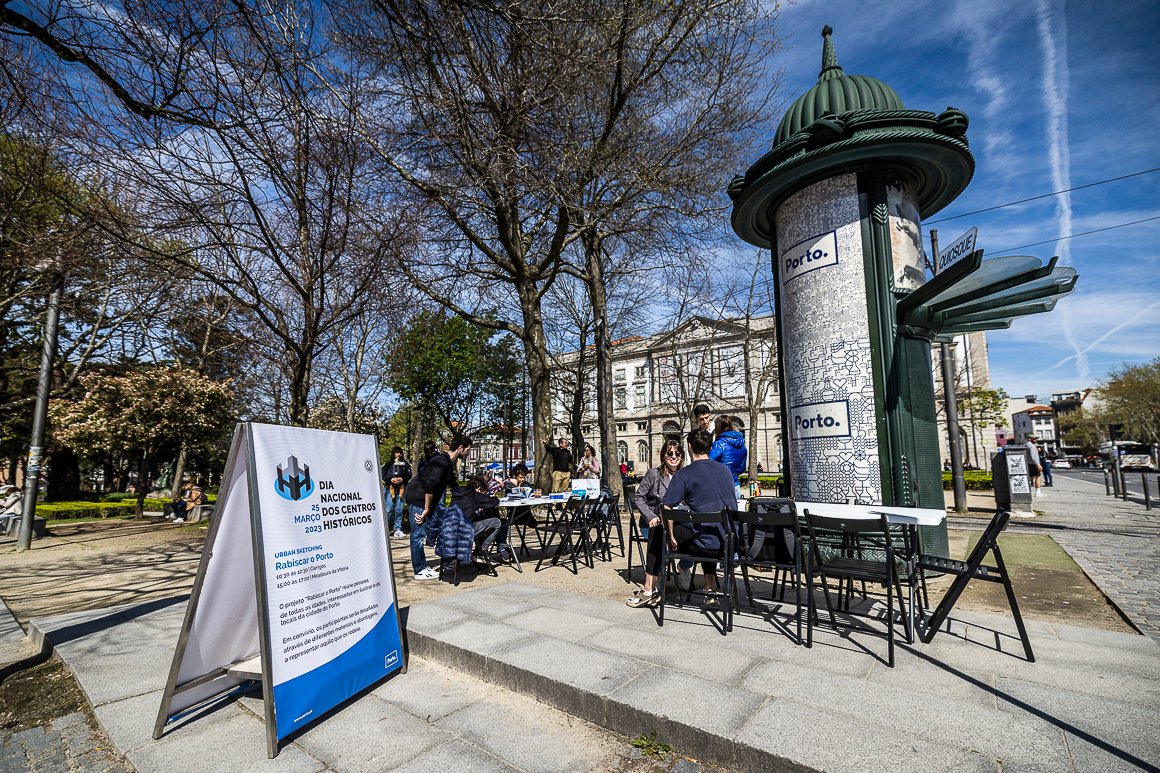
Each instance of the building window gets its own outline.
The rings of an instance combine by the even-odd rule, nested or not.
[[[626,387],[620,386],[615,388],[614,393],[614,410],[627,410],[627,398]]]
[[[617,446],[619,462],[627,464],[628,460],[628,446],[626,441],[618,441]]]
[[[646,389],[644,384],[636,384],[634,388],[634,408],[639,409],[646,407]]]
[[[643,440],[637,442],[637,461],[647,465],[649,462],[649,451],[648,444]]]
[[[614,383],[624,383],[626,380],[626,368],[619,368],[614,370]]]
[[[647,422],[636,422],[636,429],[639,431],[647,431]]]
[[[646,373],[646,366],[636,366],[634,369],[634,380],[644,380]]]
[[[665,421],[662,428],[662,432],[666,440],[671,439],[681,440],[681,426],[677,421]]]

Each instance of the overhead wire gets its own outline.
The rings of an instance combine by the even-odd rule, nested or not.
[[[1150,217],[1106,227],[1037,242],[1004,249],[990,254],[994,255],[1006,253],[1025,248],[1043,245],[1087,235],[1114,230],[1142,223],[1156,220],[1160,220],[1160,215]]]
[[[1102,185],[1160,171],[1160,166],[1115,177],[1089,183],[1049,193],[1042,194],[956,215],[942,218],[924,223],[925,227],[969,216],[988,212],[1079,190]]]

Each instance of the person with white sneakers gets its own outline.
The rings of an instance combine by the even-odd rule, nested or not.
[[[382,479],[387,482],[386,495],[385,499],[389,524],[393,526],[392,538],[401,539],[405,536],[402,530],[402,519],[405,508],[404,491],[412,476],[411,467],[404,457],[404,453],[401,447],[395,446],[392,450],[392,460],[382,468]]]
[[[437,580],[440,574],[428,564],[424,549],[426,534],[425,521],[437,511],[444,508],[443,499],[448,488],[457,482],[456,462],[468,453],[473,443],[470,436],[456,434],[450,442],[448,451],[434,454],[405,488],[404,497],[407,502],[411,526],[410,543],[411,557],[415,580]]]

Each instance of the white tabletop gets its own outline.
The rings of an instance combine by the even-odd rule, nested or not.
[[[568,499],[551,498],[543,496],[541,497],[517,498],[505,498],[500,500],[498,506],[505,508],[525,506],[536,506],[554,504],[562,504],[568,501]]]
[[[855,505],[809,502],[801,500],[795,500],[799,513],[806,510],[817,516],[853,519],[876,519],[881,514],[886,514],[888,522],[893,523],[927,526],[937,525],[945,521],[946,511],[941,509],[900,507],[876,505]]]

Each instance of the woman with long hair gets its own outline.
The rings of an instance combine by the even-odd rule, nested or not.
[[[635,491],[633,501],[639,513],[639,523],[642,536],[648,537],[648,523],[659,515],[663,498],[673,474],[684,465],[684,452],[680,441],[670,438],[663,443],[660,453],[661,459],[659,466],[648,469]]]
[[[593,446],[586,443],[583,450],[583,454],[577,465],[576,470],[577,478],[586,479],[595,479],[600,477],[601,469],[601,464]]]

